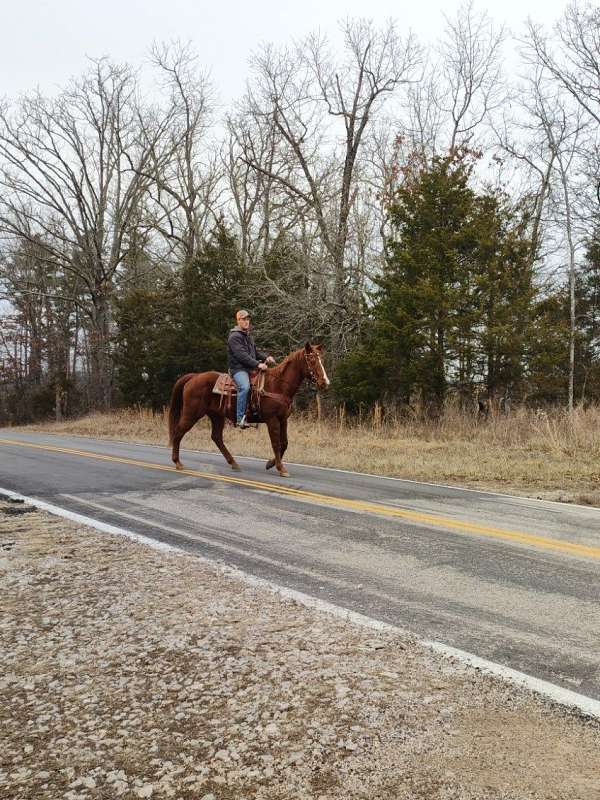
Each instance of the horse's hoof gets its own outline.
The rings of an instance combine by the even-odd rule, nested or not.
[[[282,477],[289,477],[289,472],[285,469],[283,469],[279,471],[279,475]]]
[[[183,464],[179,461],[175,462],[175,468],[178,470],[183,470],[184,468]]]
[[[272,469],[275,465],[275,461],[273,458],[266,463],[266,470],[268,470]]]
[[[232,470],[237,471],[241,471],[241,468],[237,462],[233,462],[231,465]]]

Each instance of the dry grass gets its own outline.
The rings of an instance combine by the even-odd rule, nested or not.
[[[286,460],[420,480],[507,491],[545,498],[600,506],[600,409],[577,410],[572,418],[562,411],[531,411],[521,408],[509,416],[482,420],[450,408],[438,422],[427,422],[397,418],[383,423],[377,410],[369,418],[351,422],[340,412],[335,419],[316,419],[312,414],[295,414],[290,421],[290,445]],[[168,445],[166,419],[143,410],[129,409],[106,414],[97,414],[59,424],[51,423],[28,426],[32,430]],[[240,432],[228,426],[225,434],[228,445],[235,454],[268,457],[271,453],[266,429],[261,425],[257,431]],[[207,421],[203,419],[183,440],[182,457],[187,449],[214,450]]]

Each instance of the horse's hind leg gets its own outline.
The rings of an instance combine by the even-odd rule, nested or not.
[[[232,469],[238,471],[240,470],[240,466],[225,445],[223,439],[223,431],[225,422],[225,418],[223,416],[216,414],[210,414],[212,429],[211,437],[213,441],[217,446]]]
[[[183,415],[180,419],[176,426],[172,441],[172,459],[177,469],[184,469],[179,457],[180,443],[183,437],[193,426],[199,418],[193,417],[194,416]]]

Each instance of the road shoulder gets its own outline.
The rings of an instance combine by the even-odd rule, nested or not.
[[[0,722],[6,743],[0,773],[0,793],[7,798],[169,797],[344,798],[600,798],[596,768],[600,747],[600,726],[499,680],[430,653],[413,640],[400,634],[367,630],[252,585],[224,569],[190,555],[156,549],[54,517],[26,505],[0,500],[0,589],[3,598],[0,676]]]

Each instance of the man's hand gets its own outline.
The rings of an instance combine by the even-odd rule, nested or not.
[[[275,365],[276,363],[275,359],[270,355],[266,358],[265,363],[268,364]]]
[[[262,371],[266,371],[267,369],[267,364],[264,362],[260,362],[259,364],[258,362],[257,368]]]

